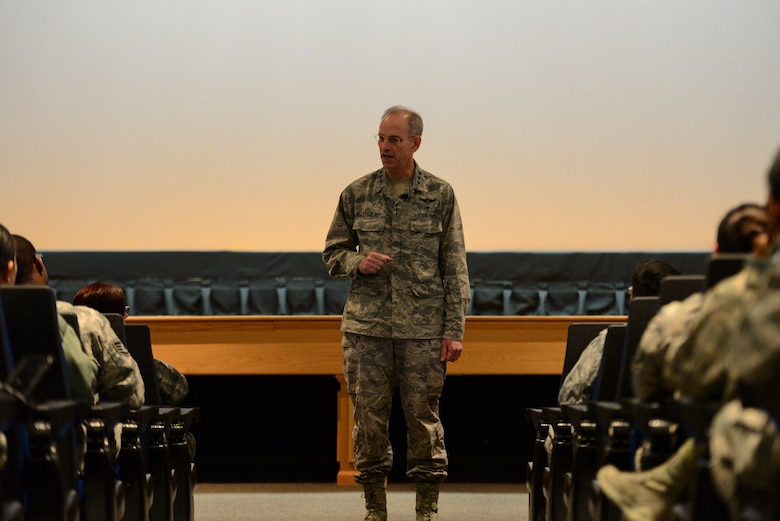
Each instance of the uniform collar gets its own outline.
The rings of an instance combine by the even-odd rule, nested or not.
[[[410,183],[410,187],[412,191],[425,192],[427,191],[424,181],[425,172],[420,168],[416,161],[414,161],[414,168]],[[391,184],[384,168],[383,168],[378,171],[379,177],[379,182],[375,184],[374,193],[378,193],[382,191],[386,188],[391,189]]]

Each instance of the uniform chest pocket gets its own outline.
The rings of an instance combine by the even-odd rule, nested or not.
[[[384,230],[385,222],[383,218],[379,217],[359,217],[354,220],[353,225],[353,230],[360,232],[381,232]]]
[[[410,227],[413,232],[427,234],[437,234],[441,233],[443,229],[442,224],[440,220],[422,219],[419,219],[410,221]]]

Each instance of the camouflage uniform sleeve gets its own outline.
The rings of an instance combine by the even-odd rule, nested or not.
[[[90,404],[94,403],[97,381],[98,366],[83,350],[80,340],[74,330],[59,314],[58,316],[60,332],[64,356],[68,369],[71,388],[71,395],[74,400],[85,401]]]
[[[138,365],[114,332],[106,318],[99,314],[95,314],[91,319],[97,321],[95,333],[90,334],[91,349],[98,362],[98,392],[101,400],[128,403],[130,407],[137,408],[143,404],[145,391],[143,382]]]
[[[777,389],[780,385],[778,378],[780,366],[780,265],[773,265],[762,282],[760,288],[754,288],[754,292],[747,297],[749,304],[744,306],[743,320],[734,327],[726,357],[729,382],[729,395],[736,395],[767,408],[775,415],[780,408]]]
[[[633,394],[640,400],[656,399],[673,393],[676,388],[669,376],[667,361],[688,337],[702,305],[702,297],[700,293],[691,296],[682,302],[678,301],[667,304],[652,318],[641,338],[631,365]]]
[[[723,281],[705,294],[700,311],[690,325],[689,334],[667,353],[665,373],[670,386],[684,395],[698,399],[721,398],[726,384],[728,362],[727,357],[735,333],[742,321],[747,304],[744,279],[740,274]]]
[[[564,380],[559,391],[558,401],[560,405],[582,403],[592,398],[594,385],[601,364],[607,331],[605,327],[588,345],[581,355]]]
[[[181,402],[185,398],[189,391],[188,383],[185,376],[174,367],[166,362],[154,358],[154,366],[160,392],[163,403],[167,405],[175,405]]]
[[[330,275],[336,278],[354,278],[358,275],[357,268],[364,255],[357,252],[358,239],[353,230],[354,198],[349,190],[345,190],[341,195],[326,238],[326,242],[322,257]]]
[[[465,327],[465,317],[470,299],[470,287],[463,228],[458,204],[453,191],[449,188],[448,193],[450,200],[448,205],[449,211],[443,222],[443,233],[440,248],[440,266],[445,294],[445,309],[443,337],[462,341]]]

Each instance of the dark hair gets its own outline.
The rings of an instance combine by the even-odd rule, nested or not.
[[[680,273],[676,268],[662,261],[654,260],[640,261],[635,267],[632,276],[633,297],[651,296],[655,296],[659,295],[661,281],[666,277],[672,275],[679,275]]]
[[[14,238],[6,227],[0,224],[0,271],[4,270],[8,262],[14,260],[16,256],[16,248]]]
[[[732,209],[724,216],[719,225],[717,235],[718,250],[722,253],[749,253],[753,251],[754,241],[757,235],[768,232],[770,217],[768,209],[764,206],[753,203],[744,203]]]
[[[86,306],[92,308],[102,313],[115,313],[123,315],[126,309],[126,303],[124,291],[120,286],[103,282],[96,282],[81,288],[73,298],[72,304]]]
[[[15,243],[18,270],[16,280],[16,285],[28,284],[32,282],[34,260],[37,253],[35,248],[31,242],[22,236],[14,234],[13,236]]]
[[[769,169],[768,174],[769,191],[771,196],[776,201],[780,202],[780,149],[776,155]]]

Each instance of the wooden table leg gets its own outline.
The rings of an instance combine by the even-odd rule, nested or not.
[[[335,375],[339,385],[337,412],[338,410],[337,431],[337,460],[339,464],[339,469],[337,477],[337,485],[357,486],[354,477],[357,473],[354,466],[352,431],[354,426],[354,422],[352,414],[352,405],[348,394],[346,381],[342,375]]]

